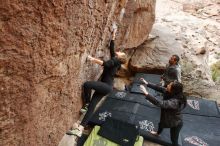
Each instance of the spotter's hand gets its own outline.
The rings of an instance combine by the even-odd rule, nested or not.
[[[148,85],[148,83],[144,78],[140,78],[140,81],[145,84]]]
[[[140,90],[146,95],[148,95],[148,91],[146,89],[143,85],[140,85]]]

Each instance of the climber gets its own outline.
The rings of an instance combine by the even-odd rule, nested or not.
[[[163,100],[158,99],[149,94],[144,85],[140,85],[140,89],[144,94],[145,95],[147,100],[148,100],[155,105],[161,108],[160,122],[159,123],[157,132],[151,130],[151,134],[158,136],[163,130],[163,128],[170,128],[170,135],[172,143],[173,146],[178,146],[178,141],[179,133],[183,125],[181,112],[185,107],[187,102],[186,98],[183,94],[183,85],[179,82],[175,80],[175,81],[169,83],[166,88],[159,86],[153,84],[146,81],[142,78],[140,79],[146,86],[151,88],[160,92],[163,93]]]
[[[116,24],[114,22],[113,27],[112,34],[112,38],[110,42],[110,48],[109,46],[111,58],[109,60],[105,61],[89,56],[88,55],[87,60],[100,65],[104,68],[103,72],[101,76],[101,80],[99,81],[88,81],[83,84],[83,91],[82,96],[84,104],[82,109],[79,111],[82,113],[91,112],[89,111],[87,112],[88,109],[90,109],[89,106],[91,99],[91,93],[93,89],[95,92],[96,93],[103,95],[101,96],[103,97],[109,93],[113,90],[113,83],[114,77],[117,71],[120,69],[121,65],[122,64],[126,63],[127,59],[127,57],[125,53],[118,51],[119,52],[115,52],[114,47],[115,49],[114,41],[116,36],[117,28]],[[83,126],[83,127],[87,126],[87,124],[89,120],[88,118],[84,118],[80,125],[74,127],[77,127],[72,130],[69,131],[65,134],[72,135],[81,135],[82,131],[78,130],[84,128],[77,128]],[[101,99],[96,98],[98,99],[92,99],[95,100],[98,102]]]
[[[103,61],[99,59],[90,56],[89,55],[87,59],[93,63],[99,64],[100,65],[104,67],[103,73],[102,73],[100,81],[88,81],[83,84],[83,97],[84,105],[82,109],[81,110],[80,109],[81,113],[85,113],[87,111],[89,103],[90,103],[91,93],[92,89],[99,93],[103,95],[103,96],[109,93],[113,90],[113,83],[114,77],[117,71],[120,69],[121,65],[122,64],[126,63],[126,54],[122,52],[115,52],[114,49],[114,42],[117,30],[117,26],[114,24],[113,26],[112,39],[110,42],[110,53],[111,57],[110,60],[106,61]]]
[[[169,66],[168,64],[164,73],[161,77],[161,82],[164,87],[165,87],[171,82],[175,80],[179,81],[180,83],[181,81],[181,66],[179,65],[179,61],[180,59],[178,55],[172,55],[170,59],[169,60]]]

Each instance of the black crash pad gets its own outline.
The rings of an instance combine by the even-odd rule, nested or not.
[[[84,134],[83,133],[81,137],[79,137],[79,139],[77,141],[77,146],[83,146],[88,137],[88,135]]]
[[[159,137],[152,136],[148,131],[151,130],[157,130],[160,116],[160,109],[152,105],[145,101],[144,96],[140,94],[135,94],[123,91],[113,91],[107,98],[94,114],[90,120],[90,122],[97,125],[101,125],[107,117],[112,117],[116,119],[134,124],[140,127],[140,133],[145,139],[164,145],[170,145],[170,138],[169,129],[164,130]],[[215,144],[218,142],[217,137],[219,137],[219,133],[220,125],[219,117],[205,116],[199,116],[195,114],[190,114],[190,112],[183,113],[183,117],[184,125],[182,130],[180,134],[179,144],[189,145],[189,141],[198,138],[203,139],[208,144]],[[206,111],[212,111],[212,106],[206,106]],[[208,100],[203,102],[209,102]],[[214,139],[211,138],[213,135]]]
[[[115,90],[111,92],[108,96],[108,98],[112,98],[122,100],[129,101],[134,103],[138,103],[144,105],[146,105],[152,107],[156,107],[156,106],[152,104],[152,103],[145,99],[145,95],[141,94],[137,94],[128,92],[126,91]],[[162,99],[161,95],[156,97]]]
[[[220,114],[218,106],[216,101],[206,100],[208,99],[197,98],[191,97],[187,97],[187,104],[186,108],[182,111],[182,113],[189,114],[200,115],[207,116],[220,117]],[[108,97],[124,100],[145,105],[152,107],[156,107],[147,100],[146,100],[144,95],[143,94],[139,94],[131,93],[124,91],[120,91],[114,90],[114,91],[110,93]],[[159,94],[154,97],[161,99],[164,98]]]
[[[141,73],[137,73],[135,76],[131,86],[130,91],[132,93],[142,93],[142,91],[140,89],[140,85],[143,84],[140,80],[140,78],[144,78],[147,81],[155,84],[159,84],[160,83],[160,79],[161,75],[153,74],[147,74]],[[152,89],[147,87],[147,89],[151,95],[155,96],[159,96],[162,95],[158,92]]]
[[[112,117],[118,120],[119,120],[130,123],[130,124],[134,124],[140,127],[140,133],[144,138],[154,142],[156,142],[163,145],[170,145],[171,143],[169,135],[170,135],[168,130],[164,130],[161,136],[159,137],[152,136],[148,131],[154,130],[155,131],[157,130],[160,117],[160,109],[158,108],[148,106],[137,103],[131,102],[124,100],[111,98],[107,98],[104,102],[98,109],[95,113],[90,120],[90,123],[93,124],[98,125],[102,125],[108,117]]]
[[[147,81],[155,84],[159,84],[161,79],[161,75],[155,74],[148,74],[142,73],[138,73],[136,74],[135,75],[135,76],[133,80],[133,83],[141,83],[140,80],[140,78],[143,78]]]
[[[220,117],[220,113],[218,107],[217,102],[215,101],[199,98],[191,97],[187,97],[187,104],[186,108],[181,112],[185,114],[198,115],[210,117]]]
[[[119,120],[134,124],[140,127],[140,132],[143,137],[148,140],[164,145],[170,145],[170,140],[169,129],[164,129],[164,130],[159,137],[152,136],[148,131],[154,129],[152,130],[157,130],[160,116],[160,108],[153,105],[145,99],[145,96],[138,91],[140,83],[138,78],[142,77],[149,81],[157,84],[160,80],[160,75],[155,76],[151,74],[136,74],[133,84],[134,88],[130,91],[134,93],[123,91],[116,91],[111,92],[103,103],[93,115],[92,115],[90,111],[89,118],[89,123],[94,124],[100,125],[104,122],[107,117],[112,117]],[[182,111],[184,124],[180,134],[179,143],[181,145],[192,146],[195,144],[189,144],[194,142],[198,145],[204,144],[206,146],[219,145],[220,142],[218,140],[220,137],[219,131],[220,127],[219,115],[219,110],[216,102],[208,100],[195,98],[191,97],[187,97],[188,101],[187,107]],[[162,99],[161,94],[151,90],[149,92],[158,98]],[[99,94],[97,99],[96,97],[93,106],[102,98]]]
[[[187,98],[187,104],[186,108],[182,111],[182,113],[189,114],[202,115],[206,116],[210,116],[219,117],[220,115],[219,109],[216,101],[213,101],[200,98],[188,97]],[[160,80],[160,75],[139,73],[135,75],[134,81],[132,84],[130,92],[139,95],[137,94],[142,94],[142,92],[140,89],[140,84],[141,84],[139,79],[142,78],[143,78],[147,81],[151,82],[155,84],[158,84]],[[152,95],[158,98],[162,99],[162,94],[152,89],[147,87],[147,89],[151,95]]]
[[[92,116],[95,110],[96,106],[105,95],[101,94],[97,92],[96,91],[93,95],[87,111],[84,117],[81,122],[82,123],[80,124],[84,126],[89,124],[90,119]]]
[[[194,145],[201,146],[218,146],[220,143],[220,118],[214,117],[199,116],[195,115],[183,114],[183,121],[184,125],[181,131],[181,139],[184,146],[196,146]]]

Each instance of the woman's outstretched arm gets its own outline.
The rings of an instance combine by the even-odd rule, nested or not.
[[[117,25],[115,24],[114,23],[112,27],[113,27],[112,37],[110,43],[110,48],[109,46],[111,58],[115,57],[115,45],[114,41],[116,36],[117,29]]]
[[[87,58],[87,59],[93,63],[100,64],[98,65],[103,65],[103,61],[99,59],[93,57],[89,55]]]
[[[140,81],[145,84],[148,86],[146,87],[149,87],[159,92],[164,93],[166,92],[166,88],[165,88],[161,86],[156,85],[152,83],[147,82],[144,78],[140,78]]]
[[[110,43],[110,48],[109,46],[110,52],[110,56],[111,58],[115,57],[115,52],[114,45],[115,47],[114,40],[111,40]]]
[[[153,97],[155,96],[150,95],[146,89],[142,84],[140,87],[140,89],[144,94],[145,95],[147,100],[148,100],[155,105],[162,108],[169,109],[177,109],[179,108],[179,104],[178,100],[174,98],[169,100],[161,100],[157,98]]]

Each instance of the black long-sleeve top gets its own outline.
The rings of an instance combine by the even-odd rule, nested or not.
[[[159,123],[161,127],[168,128],[175,127],[181,123],[182,123],[182,116],[180,112],[183,106],[181,101],[179,100],[183,97],[179,97],[179,95],[173,95],[166,91],[166,88],[155,85],[149,82],[147,86],[153,89],[162,93],[163,93],[163,100],[158,99],[149,94],[146,97],[147,101],[148,100],[155,105],[162,108],[161,109],[160,123]]]
[[[102,74],[101,81],[106,83],[112,86],[113,86],[113,83],[114,77],[118,69],[120,69],[121,65],[121,63],[118,59],[118,58],[115,57],[114,42],[114,40],[111,40],[109,50],[110,48],[110,53],[111,57],[108,61],[104,61],[103,63],[104,69]]]

